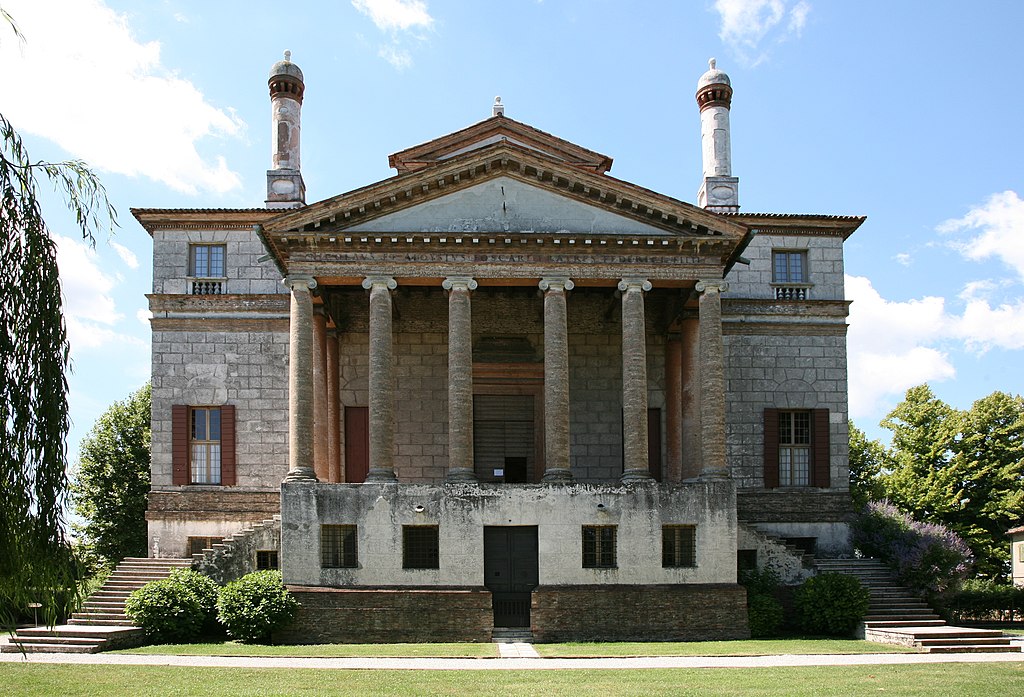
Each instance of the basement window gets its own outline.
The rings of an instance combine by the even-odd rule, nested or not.
[[[439,569],[439,526],[403,526],[403,569]]]
[[[696,566],[696,525],[664,525],[662,529],[662,568],[687,568]]]
[[[353,525],[321,525],[321,568],[356,568],[358,564],[357,543],[357,527]]]
[[[279,559],[277,550],[256,550],[256,570],[275,570],[279,568]]]
[[[202,554],[205,549],[210,549],[215,544],[219,544],[223,541],[223,537],[193,536],[188,536],[188,542],[189,556],[197,554]]]
[[[616,549],[617,526],[582,526],[582,568],[617,568]]]

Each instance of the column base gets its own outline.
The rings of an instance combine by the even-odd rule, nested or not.
[[[653,482],[654,480],[648,469],[628,469],[623,472],[620,478],[621,483],[648,482]]]
[[[307,482],[315,482],[319,481],[312,467],[301,467],[299,468],[291,469],[286,475],[282,482],[294,482],[298,481]]]
[[[731,475],[727,470],[719,468],[709,468],[711,469],[706,469],[701,472],[698,478],[701,480],[726,480],[731,479]]]
[[[474,471],[469,468],[451,468],[446,476],[445,483],[475,483],[478,481]]]
[[[398,479],[394,471],[389,469],[375,469],[371,468],[368,472],[364,482],[397,482]]]
[[[571,470],[567,468],[547,468],[542,478],[542,482],[547,483],[552,483],[556,484],[563,483],[568,483],[574,480]]]

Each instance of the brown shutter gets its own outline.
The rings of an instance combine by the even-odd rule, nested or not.
[[[236,482],[236,444],[235,405],[224,405],[220,408],[221,412],[221,484],[225,486],[234,486]]]
[[[656,481],[662,481],[662,445],[661,412],[661,408],[648,408],[648,468],[651,475]]]
[[[369,438],[368,407],[354,407],[346,406],[344,410],[345,428],[345,460],[342,481],[349,483],[363,483],[368,473],[368,452]]]
[[[764,488],[777,488],[779,484],[779,444],[778,440],[779,426],[779,409],[769,408],[764,410]]]
[[[818,487],[830,487],[830,462],[829,409],[813,409],[811,417],[812,421],[812,485]]]
[[[172,405],[172,484],[177,485],[186,485],[190,483],[189,462],[189,442],[190,438],[189,419],[189,407],[185,405]]]

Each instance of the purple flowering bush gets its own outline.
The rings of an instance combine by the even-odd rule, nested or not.
[[[924,593],[941,594],[965,578],[974,560],[972,552],[962,538],[944,526],[915,520],[884,499],[879,502],[870,502],[852,525],[854,545],[866,556],[877,557],[893,569],[901,583]]]

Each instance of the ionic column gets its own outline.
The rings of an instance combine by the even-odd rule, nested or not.
[[[317,481],[313,463],[313,311],[310,291],[317,286],[313,278],[305,276],[289,276],[282,282],[291,289],[290,314],[289,376],[289,470],[284,481]]]
[[[665,481],[680,481],[682,477],[682,355],[682,343],[679,334],[670,334],[666,344],[665,364],[666,436],[666,472]]]
[[[327,426],[328,422],[327,401],[326,315],[322,306],[314,307],[313,324],[313,436],[314,468],[318,481],[330,481]]]
[[[361,286],[370,290],[369,307],[369,378],[368,382],[369,400],[369,466],[366,481],[397,481],[394,469],[394,409],[392,304],[390,292],[397,287],[396,281],[391,277],[375,276],[364,279]]]
[[[449,277],[442,282],[443,288],[448,291],[449,320],[448,333],[448,426],[449,439],[448,448],[449,463],[447,481],[475,481],[473,445],[472,311],[470,293],[479,284],[474,279],[467,277]]]
[[[327,376],[327,424],[329,481],[336,483],[341,481],[341,435],[340,380],[337,329],[327,331],[326,344]]]
[[[544,293],[544,408],[545,430],[545,470],[543,482],[567,482],[572,480],[570,461],[570,441],[569,437],[570,419],[568,351],[566,293],[574,287],[571,279],[563,278],[543,278],[538,285]]]
[[[700,293],[699,304],[700,403],[701,418],[702,466],[700,477],[705,478],[723,478],[729,476],[726,460],[726,441],[724,347],[722,333],[721,302],[720,294],[728,289],[728,284],[720,280],[706,280],[697,282],[695,288]]]
[[[623,482],[650,480],[651,476],[649,470],[648,437],[648,400],[645,317],[643,292],[651,290],[652,284],[644,278],[625,278],[617,286],[621,292],[622,314],[623,443],[624,461],[624,470],[621,478]]]

